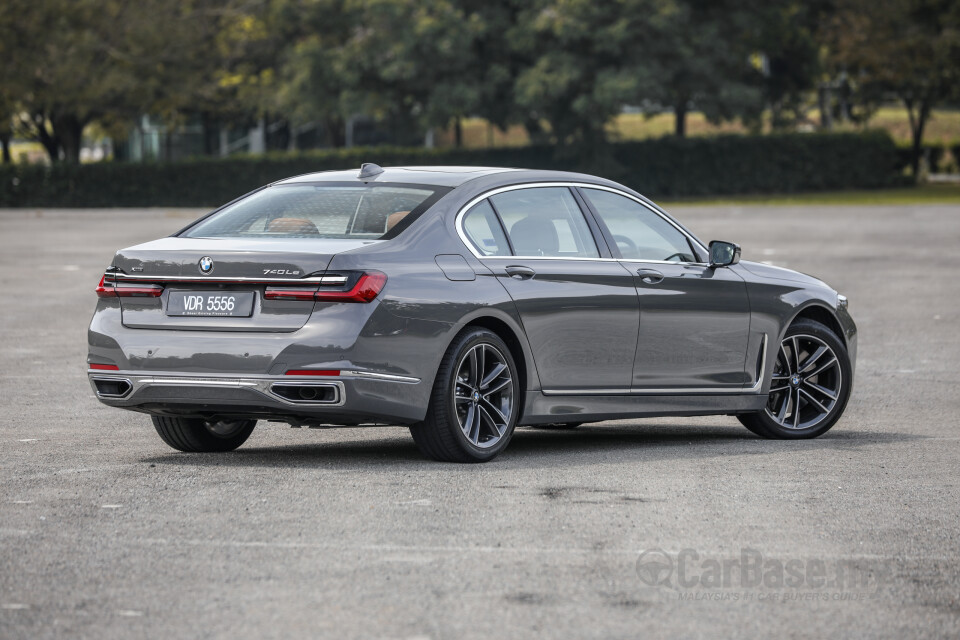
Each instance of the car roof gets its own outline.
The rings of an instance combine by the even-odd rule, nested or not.
[[[411,166],[407,167],[384,167],[383,172],[363,181],[370,182],[422,184],[450,187],[455,187],[474,179],[495,174],[516,171],[518,169],[489,167],[449,166]],[[316,172],[293,177],[279,181],[274,184],[286,184],[316,182],[360,182],[359,169]]]

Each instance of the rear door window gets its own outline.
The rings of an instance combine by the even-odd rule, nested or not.
[[[533,187],[513,190],[492,196],[490,200],[503,223],[516,256],[565,258],[570,257],[599,257],[599,252],[591,232],[579,206],[567,187]]]
[[[509,244],[493,209],[488,201],[484,200],[473,207],[465,214],[462,222],[464,231],[470,241],[482,255],[503,256],[511,255]]]

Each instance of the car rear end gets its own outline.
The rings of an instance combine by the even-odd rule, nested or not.
[[[202,220],[175,236],[120,250],[96,288],[98,304],[89,329],[88,374],[97,398],[105,404],[162,416],[277,419],[297,424],[411,423],[422,418],[428,392],[421,389],[422,372],[401,363],[410,361],[407,345],[378,328],[397,324],[381,303],[390,276],[380,269],[337,269],[337,256],[366,252],[374,263],[379,245],[389,242],[399,221],[409,222],[444,194],[446,189],[403,185],[317,184],[280,185],[260,192]]]

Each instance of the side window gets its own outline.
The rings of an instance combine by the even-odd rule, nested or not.
[[[566,187],[534,187],[507,191],[490,198],[508,233],[515,255],[520,256],[573,257],[600,257],[590,230],[574,197]]]
[[[489,202],[485,200],[472,207],[465,215],[462,222],[464,230],[469,240],[482,255],[499,256],[510,256],[509,245],[494,211]]]
[[[699,262],[685,235],[659,215],[634,200],[618,194],[598,189],[583,188],[582,192],[590,202],[608,228],[623,258],[630,259],[687,262]]]

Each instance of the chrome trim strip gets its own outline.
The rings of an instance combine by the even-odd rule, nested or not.
[[[767,352],[768,334],[763,334],[761,346],[761,362],[758,377],[754,384],[748,388],[741,387],[737,388],[652,388],[630,389],[590,389],[568,390],[542,390],[543,395],[672,395],[695,394],[758,394],[762,388],[765,377],[767,362]]]
[[[341,285],[347,283],[347,278],[342,276],[325,276],[298,278],[262,278],[254,277],[180,276],[158,276],[109,273],[107,277],[112,278],[118,282],[142,280],[164,282],[196,281],[201,282],[229,282],[276,283],[292,284],[313,283],[336,285]]]
[[[478,259],[500,258],[525,259],[580,260],[609,261],[619,261],[618,259],[606,258],[571,257],[517,256],[487,256],[478,252],[463,230],[462,220],[464,216],[473,206],[486,199],[500,193],[519,189],[549,187],[566,187],[589,188],[607,191],[626,197],[636,202],[667,222],[697,246],[709,254],[709,250],[696,238],[674,221],[642,200],[618,189],[606,186],[589,183],[557,181],[559,182],[550,182],[530,183],[511,185],[490,190],[472,199],[458,211],[455,220],[455,228],[460,239],[471,253]],[[707,264],[705,263],[679,263],[667,262],[671,264]]]
[[[415,384],[420,383],[421,379],[414,377],[396,375],[357,370],[341,370],[341,376],[345,376],[361,378],[366,378],[394,382],[410,384]]]
[[[636,389],[562,390],[541,390],[546,395],[619,395],[623,396],[632,395],[673,395],[696,394],[738,394],[748,392],[741,387],[735,388],[648,388]]]

